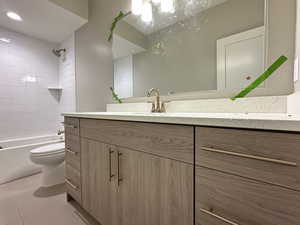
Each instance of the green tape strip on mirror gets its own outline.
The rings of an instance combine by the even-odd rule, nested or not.
[[[256,88],[261,84],[268,78],[280,67],[289,59],[285,56],[280,56],[267,70],[254,81],[244,89],[235,96],[231,98],[231,100],[235,100],[238,98],[242,98],[249,94],[250,92]]]
[[[117,94],[111,86],[110,89],[111,90],[113,99],[119,103],[120,105],[122,102],[122,101],[118,96]]]
[[[120,11],[117,17],[115,17],[110,29],[110,34],[108,38],[108,41],[111,41],[112,40],[114,31],[118,22],[127,16],[131,14],[131,11],[130,11],[126,13],[125,13],[121,11]]]

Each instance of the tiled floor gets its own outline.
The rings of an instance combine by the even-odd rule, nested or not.
[[[64,187],[61,185],[49,190],[39,189],[40,175],[36,175],[5,184],[0,186],[0,225],[86,225],[75,212],[76,211],[74,207],[66,201],[66,195],[64,192]]]

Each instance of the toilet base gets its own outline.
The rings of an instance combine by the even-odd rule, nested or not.
[[[43,166],[42,171],[42,179],[41,183],[42,187],[48,187],[63,183],[65,182],[65,164],[63,163],[59,165],[52,166],[46,165],[48,166]]]

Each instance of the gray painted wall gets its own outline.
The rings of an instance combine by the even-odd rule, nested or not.
[[[88,4],[89,0],[53,0],[49,0],[52,2],[58,5],[63,8],[72,12],[85,19],[88,19]]]
[[[153,87],[159,87],[163,94],[167,94],[170,90],[176,93],[205,90],[215,90],[217,87],[216,54],[217,48],[216,43],[218,39],[264,25],[264,0],[231,0],[225,3],[209,9],[204,12],[197,15],[197,17],[189,21],[183,23],[188,24],[192,24],[192,28],[188,25],[186,25],[183,29],[179,23],[161,31],[159,39],[163,41],[165,52],[161,55],[154,54],[150,51],[145,52],[134,55],[134,96],[137,97],[145,96],[145,91]],[[158,35],[154,33],[152,36]]]
[[[269,22],[268,53],[268,65],[271,65],[279,56],[284,55],[288,58],[288,61],[267,80],[267,89],[264,91],[262,88],[262,92],[265,92],[269,95],[285,95],[290,94],[294,92],[294,86],[293,77],[294,67],[296,35],[297,0],[269,0],[268,17]]]
[[[299,60],[300,58],[300,0],[297,0],[297,12],[298,14],[297,19],[296,38],[296,53],[295,53]],[[295,84],[295,90],[296,92],[300,92],[300,80],[298,80]],[[298,72],[299,74],[299,69]]]
[[[135,28],[124,21],[120,21],[117,26],[115,30],[115,34],[116,34],[129,41],[145,49],[149,48],[148,47],[148,41],[147,36],[146,36]]]
[[[125,2],[116,0],[89,0],[89,22],[75,33],[76,59],[76,76],[77,98],[77,105],[78,111],[105,111],[107,103],[112,102],[111,94],[109,88],[109,87],[113,85],[113,65],[111,43],[107,41],[110,27],[114,17],[117,15],[120,10],[128,7]]]

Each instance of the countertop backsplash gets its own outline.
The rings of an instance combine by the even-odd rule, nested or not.
[[[288,113],[288,109],[287,104],[288,100],[288,96],[271,96],[269,97],[252,97],[240,99],[233,101],[229,99],[204,99],[196,100],[174,101],[170,102],[166,104],[166,111],[170,113],[184,112],[185,113]],[[124,103],[122,104],[107,104],[107,112],[151,112],[151,103]]]

